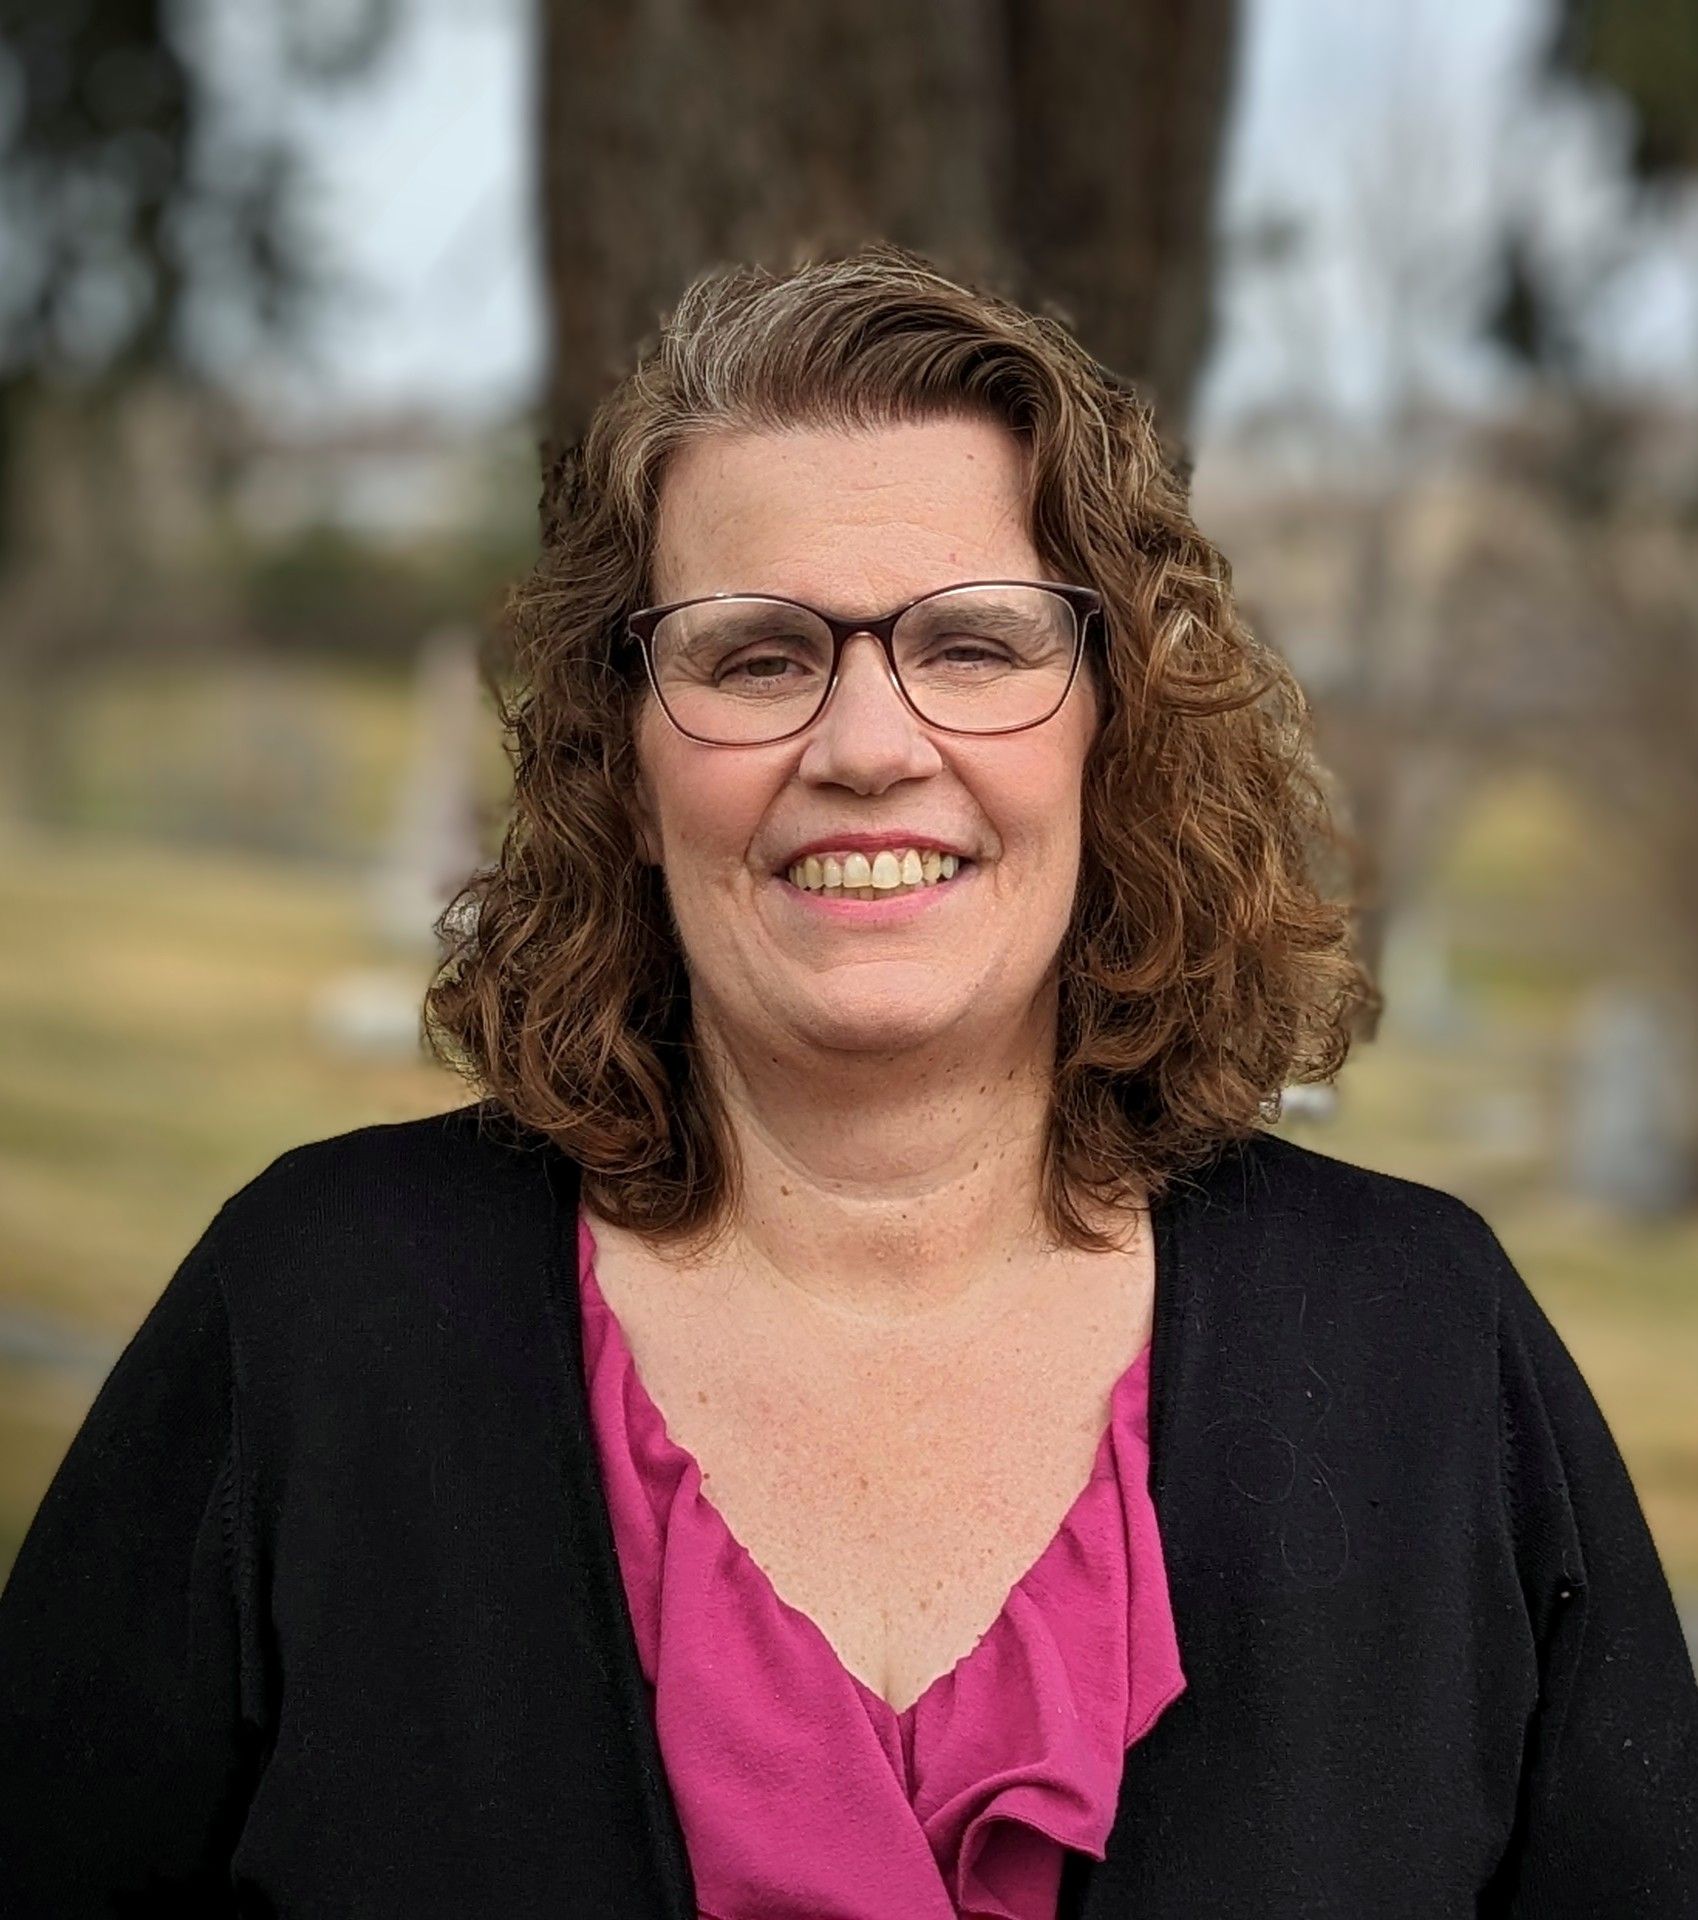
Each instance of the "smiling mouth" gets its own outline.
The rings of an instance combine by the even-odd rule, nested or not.
[[[971,868],[973,862],[959,855],[909,849],[882,850],[871,859],[859,851],[842,855],[809,856],[786,869],[783,876],[793,886],[826,899],[875,899],[899,897],[948,884],[959,872]]]

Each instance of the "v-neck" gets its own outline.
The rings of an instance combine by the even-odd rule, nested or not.
[[[678,1808],[660,1745],[652,1693],[644,1677],[634,1622],[621,1575],[605,1486],[597,1470],[585,1379],[577,1223],[581,1194],[581,1168],[571,1156],[547,1138],[538,1142],[552,1204],[553,1248],[547,1287],[563,1377],[563,1413],[571,1429],[568,1454],[577,1545],[598,1606],[623,1625],[608,1676],[619,1690],[644,1789],[641,1814],[650,1835],[656,1920],[697,1920],[696,1884]],[[1148,1379],[1149,1491],[1156,1517],[1165,1523],[1169,1495],[1166,1472],[1184,1362],[1185,1331],[1196,1309],[1195,1278],[1186,1255],[1188,1220],[1217,1197],[1219,1180],[1233,1168],[1247,1178],[1251,1170],[1241,1149],[1222,1148],[1193,1173],[1175,1176],[1151,1205],[1150,1217],[1160,1284],[1156,1290]],[[1115,1876],[1084,1856],[1067,1862],[1057,1920],[1106,1920]],[[1111,1864],[1115,1844],[1128,1844],[1121,1829],[1128,1812],[1122,1800],[1109,1838]]]
[[[989,1623],[965,1651],[931,1678],[911,1702],[899,1710],[845,1661],[830,1637],[810,1613],[787,1598],[705,1490],[701,1464],[691,1450],[672,1436],[664,1413],[645,1386],[619,1317],[603,1294],[594,1268],[597,1246],[593,1229],[581,1209],[578,1216],[579,1284],[584,1305],[604,1317],[608,1333],[625,1357],[632,1389],[653,1426],[659,1447],[688,1478],[695,1500],[738,1563],[745,1567],[782,1614],[819,1645],[833,1666],[854,1687],[872,1714],[883,1716],[906,1735],[922,1705],[948,1683],[958,1681],[968,1662],[976,1658],[1009,1616],[1010,1608],[1051,1560],[1101,1481],[1113,1477],[1112,1440],[1131,1395],[1146,1388],[1152,1343],[1147,1340],[1112,1383],[1108,1398],[1108,1410],[1086,1477],[1032,1562],[1011,1582]]]

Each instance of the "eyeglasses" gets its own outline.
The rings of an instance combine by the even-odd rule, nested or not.
[[[1017,581],[979,581],[932,591],[879,618],[840,617],[781,596],[743,594],[711,595],[642,610],[629,617],[628,630],[641,649],[650,683],[667,718],[684,735],[706,745],[770,744],[804,731],[819,717],[837,683],[843,647],[852,635],[870,633],[884,648],[891,679],[910,710],[929,727],[960,734],[1005,734],[1040,724],[1057,713],[1076,678],[1087,622],[1103,610],[1099,593],[1083,586]]]

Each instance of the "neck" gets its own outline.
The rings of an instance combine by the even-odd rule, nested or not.
[[[897,1055],[783,1049],[769,1037],[731,1035],[697,1010],[700,1059],[715,1078],[740,1163],[741,1189],[733,1256],[756,1279],[803,1296],[839,1318],[890,1320],[975,1311],[1025,1270],[1046,1244],[1040,1201],[1055,1035],[1053,1000],[995,1047],[977,1032]]]

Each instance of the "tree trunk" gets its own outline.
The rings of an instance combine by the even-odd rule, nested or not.
[[[696,272],[711,264],[752,259],[783,266],[798,249],[836,249],[878,236],[924,251],[948,271],[989,280],[1030,304],[1059,307],[1094,354],[1151,395],[1170,443],[1179,444],[1209,332],[1213,201],[1235,48],[1236,0],[933,0],[925,7],[884,0],[797,6],[776,0],[640,0],[618,10],[577,0],[541,0],[541,192],[552,334],[546,420],[556,443],[575,438],[597,400]]]
[[[1166,437],[1177,447],[1186,440],[1196,383],[1212,337],[1216,193],[1235,66],[1238,0],[1010,0],[1004,11],[1011,33],[1005,64],[1010,77],[1011,196],[1008,225],[1022,296],[1033,304],[1048,297],[1067,313],[1090,352],[1150,394]]]

